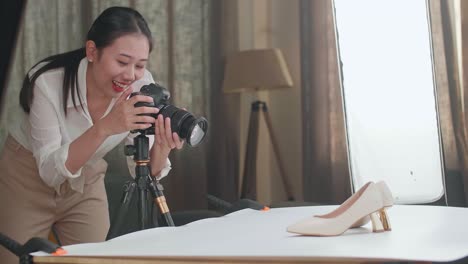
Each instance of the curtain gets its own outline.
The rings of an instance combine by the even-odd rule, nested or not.
[[[212,88],[210,99],[212,118],[210,133],[212,133],[208,140],[209,144],[209,160],[207,190],[208,194],[215,196],[229,202],[235,202],[239,197],[238,191],[239,181],[239,162],[240,122],[238,109],[240,100],[239,95],[224,95],[222,89],[225,62],[227,54],[238,49],[237,42],[238,33],[237,26],[237,1],[227,0],[213,0],[212,5],[212,12],[213,25],[211,34],[212,38],[211,60],[213,65],[211,78]]]
[[[460,107],[458,99],[459,88],[458,66],[456,62],[456,50],[454,38],[455,36],[453,16],[449,10],[454,2],[442,1],[430,1],[431,28],[433,49],[435,81],[437,95],[439,122],[444,156],[445,188],[446,193],[445,197],[445,203],[452,206],[459,206],[464,204],[463,191],[463,181],[460,175],[460,160],[459,158],[463,151],[462,138],[456,139],[456,135],[460,132],[461,124],[459,121],[461,117]]]
[[[468,73],[468,62],[466,58],[466,55],[463,51],[468,49],[468,41],[466,36],[468,33],[468,4],[464,1],[460,1],[461,23],[461,47],[458,51],[459,56],[463,59],[460,62],[459,68],[461,68],[460,75],[462,76],[458,76],[453,73],[454,77],[459,77],[454,79],[459,81],[457,87],[452,87],[450,95],[453,99],[451,100],[453,104],[457,102],[456,106],[452,106],[454,127],[455,127],[455,138],[457,143],[459,159],[462,168],[461,168],[464,186],[465,205],[468,205],[468,133],[467,128],[468,122],[467,117],[468,89],[467,81]]]
[[[92,0],[71,0],[67,1],[53,0],[36,0],[27,2],[23,24],[19,36],[8,83],[7,102],[0,130],[0,141],[3,145],[8,125],[18,119],[13,107],[17,104],[22,81],[26,73],[37,61],[50,55],[71,50],[84,46],[86,34],[93,20],[106,8],[112,6],[128,6],[136,9],[145,17],[153,34],[154,48],[147,66],[156,80],[171,91],[171,103],[180,108],[185,108],[196,116],[205,116],[209,121],[211,117],[211,100],[210,93],[212,82],[210,78],[211,65],[210,52],[211,45],[217,45],[211,38],[212,13],[210,0],[191,1],[187,0],[141,0],[137,1],[125,0],[102,1]],[[169,207],[173,210],[180,210],[190,208],[206,208],[206,186],[209,143],[193,148],[187,145],[181,150],[172,152],[170,158],[174,167],[167,178],[160,182],[164,185]],[[110,168],[105,178],[129,178],[128,169],[124,168],[125,158],[122,144],[106,156]]]
[[[82,15],[84,10],[79,0],[66,1],[58,1],[40,0],[38,1],[28,1],[25,7],[22,24],[18,37],[7,84],[7,88],[5,104],[0,131],[0,140],[2,147],[6,136],[8,124],[17,122],[18,116],[14,109],[19,102],[19,93],[25,74],[37,61],[50,55],[78,48],[84,45],[84,41],[85,35],[83,27],[89,27],[90,23],[83,23]],[[71,23],[70,17],[77,19],[76,23]]]
[[[468,4],[463,1],[441,1],[431,1],[431,7],[433,10],[433,31],[440,30],[434,34],[434,39],[439,39],[439,42],[434,44],[435,52],[436,78],[438,81],[439,106],[445,159],[445,167],[450,171],[458,171],[461,176],[458,186],[462,194],[460,199],[455,200],[456,205],[468,205],[468,147],[467,114],[466,116],[468,98],[467,89],[465,78],[467,76],[466,59],[463,58],[463,52],[468,46],[465,36],[467,32]],[[448,194],[448,201],[453,200],[449,189]],[[455,10],[460,10],[460,17],[457,16]],[[461,26],[461,31],[457,31],[457,24]]]
[[[339,73],[333,19],[332,1],[317,1],[301,0],[300,5],[301,63],[302,106],[303,136],[303,176],[304,198],[307,201],[327,204],[331,203],[335,204],[343,202],[351,193],[344,127],[344,121],[339,79]]]

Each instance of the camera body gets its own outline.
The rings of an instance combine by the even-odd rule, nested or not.
[[[150,107],[155,107],[159,109],[158,114],[144,114],[156,118],[160,115],[163,115],[164,119],[168,116],[171,120],[171,130],[177,133],[181,139],[185,139],[189,146],[193,146],[198,145],[205,137],[207,130],[208,122],[204,117],[196,118],[190,113],[186,111],[169,104],[170,92],[162,86],[158,84],[151,83],[142,87],[139,92],[135,92],[130,95],[130,97],[137,95],[143,95],[153,97],[153,103],[143,102],[137,102],[134,107],[139,107],[143,106]],[[154,124],[152,126],[143,130],[130,131],[134,133],[138,132],[145,135],[155,135],[155,129]]]
[[[139,92],[135,92],[130,95],[130,97],[134,96],[139,94],[152,97],[153,99],[153,103],[141,102],[136,103],[135,106],[138,107],[142,106],[155,107],[161,109],[168,105],[169,104],[170,92],[165,88],[159,85],[151,83],[152,84],[146,85],[145,85],[141,88]]]
[[[153,98],[153,103],[143,102],[137,102],[134,107],[140,107],[144,106],[149,107],[155,107],[161,110],[156,114],[142,114],[147,115],[156,118],[160,114],[162,109],[166,107],[170,103],[168,103],[170,96],[170,92],[165,88],[159,85],[158,85],[152,83],[148,85],[144,85],[139,92],[133,92],[130,96],[130,98],[137,95],[142,95],[149,96]],[[134,133],[138,132],[145,135],[155,135],[155,129],[154,124],[152,126],[146,129],[142,130],[131,131]]]

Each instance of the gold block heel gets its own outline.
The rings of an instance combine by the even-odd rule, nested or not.
[[[371,218],[373,232],[383,232],[384,230],[384,228],[381,221],[379,216],[378,216],[377,212],[375,212],[370,214],[370,220]]]
[[[390,222],[388,216],[388,215],[385,208],[382,208],[379,212],[381,222],[382,222],[384,230],[387,231],[391,231],[391,227]]]

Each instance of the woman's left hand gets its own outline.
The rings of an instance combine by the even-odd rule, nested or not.
[[[171,125],[171,121],[169,117],[164,118],[162,114],[160,114],[157,119],[155,123],[155,144],[161,151],[169,153],[173,148],[180,149],[183,147],[184,142],[179,136],[176,132],[172,132]]]

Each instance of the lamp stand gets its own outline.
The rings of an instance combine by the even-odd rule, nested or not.
[[[267,107],[266,102],[260,101],[254,101],[251,106],[251,111],[249,123],[244,169],[242,181],[241,198],[247,198],[256,200],[257,196],[256,191],[257,180],[256,175],[256,165],[257,159],[258,139],[259,117],[259,111],[261,110],[264,116],[267,126],[267,131],[269,132],[271,141],[275,155],[277,164],[278,164],[282,181],[289,202],[295,200],[291,190],[291,185],[288,178],[286,176],[279,149],[272,127],[271,119]]]

